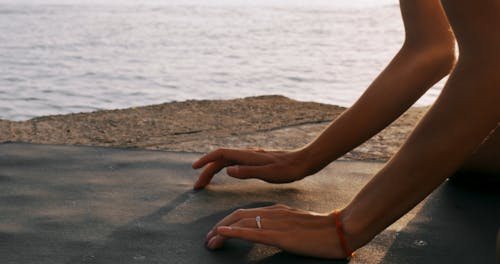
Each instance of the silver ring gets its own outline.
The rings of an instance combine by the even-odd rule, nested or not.
[[[260,216],[256,216],[255,220],[256,220],[257,227],[260,229],[262,228],[261,221],[261,217]]]

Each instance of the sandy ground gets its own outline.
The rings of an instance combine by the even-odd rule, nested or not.
[[[0,120],[0,142],[15,141],[36,143],[104,146],[198,152],[206,152],[221,147],[241,148],[256,147],[279,149],[293,149],[303,146],[315,138],[329,123],[346,109],[338,106],[309,102],[300,102],[281,96],[260,96],[233,100],[211,100],[176,102],[133,108],[41,117],[21,122]],[[429,108],[426,107],[410,109],[390,126],[364,144],[347,154],[342,158],[353,160],[386,160],[395,153],[418,121]]]

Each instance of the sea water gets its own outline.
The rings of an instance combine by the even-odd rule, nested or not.
[[[121,108],[192,99],[223,99],[272,94],[279,94],[303,101],[312,101],[347,106],[351,105],[397,52],[403,42],[404,32],[397,1],[343,0],[318,0],[314,1],[284,0],[180,0],[162,1],[104,0],[98,1],[72,0],[0,0],[0,119],[25,120],[36,116]],[[430,105],[439,93],[442,83],[432,88],[417,104]]]

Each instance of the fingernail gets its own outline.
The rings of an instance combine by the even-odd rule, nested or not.
[[[207,233],[205,240],[208,241],[215,232],[213,231],[215,230],[211,230],[211,231]]]
[[[217,228],[217,231],[221,231],[222,232],[227,231],[231,231],[232,229],[231,227],[227,226],[221,226]]]
[[[207,244],[207,246],[209,249],[213,249],[214,244],[216,236],[215,236],[211,238]]]

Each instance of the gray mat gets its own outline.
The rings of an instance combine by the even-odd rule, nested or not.
[[[196,192],[190,189],[198,174],[189,167],[199,154],[86,147],[39,145],[11,143],[0,145],[0,263],[333,263],[329,261],[301,257],[282,252],[274,248],[235,240],[229,241],[223,250],[209,251],[203,245],[205,233],[221,218],[236,208],[251,207],[281,203],[309,210],[326,211],[345,205],[382,164],[365,162],[335,162],[317,175],[296,183],[281,185],[271,185],[255,180],[241,181],[218,175],[208,189]],[[468,263],[471,258],[477,263],[494,263],[494,237],[500,221],[499,196],[452,188],[445,184],[426,202],[410,223],[389,228],[358,252],[350,263],[442,263]]]

